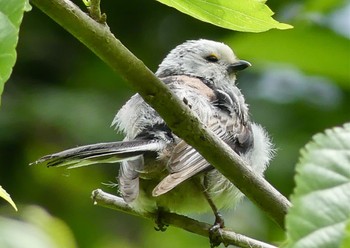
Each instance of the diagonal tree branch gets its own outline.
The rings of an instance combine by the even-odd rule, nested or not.
[[[92,197],[94,204],[109,208],[115,210],[121,211],[130,214],[155,221],[158,218],[156,214],[152,213],[140,213],[133,210],[122,198],[106,193],[99,189],[92,191]],[[209,224],[197,221],[188,217],[180,215],[174,213],[162,212],[162,221],[165,224],[177,227],[196,234],[207,237],[209,236],[209,229],[213,226]],[[244,248],[276,248],[276,247],[266,243],[259,241],[253,239],[226,229],[218,229],[219,233],[217,236],[223,244],[228,245],[233,245]]]
[[[32,0],[31,2],[83,43],[116,72],[124,77],[127,82],[160,114],[175,134],[183,139],[203,155],[203,157],[239,188],[245,195],[264,211],[277,223],[283,228],[284,224],[284,217],[290,205],[289,201],[275,189],[262,177],[256,175],[239,156],[230,149],[230,147],[217,137],[194,117],[186,105],[179,99],[137,58],[118,40],[114,36],[110,31],[108,26],[97,22],[91,18],[74,4],[68,0]]]

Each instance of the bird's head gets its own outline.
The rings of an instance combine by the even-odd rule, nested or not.
[[[178,46],[171,51],[161,63],[156,73],[157,77],[163,77],[175,75],[186,75],[203,78],[219,87],[220,82],[234,82],[236,78],[236,73],[250,66],[250,63],[246,61],[238,59],[230,47],[222,43],[203,39],[198,40],[190,40]]]

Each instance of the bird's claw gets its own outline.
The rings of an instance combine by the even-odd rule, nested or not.
[[[224,228],[224,221],[221,214],[217,212],[215,215],[215,222],[213,226],[209,229],[209,234],[210,244],[211,248],[213,248],[219,246],[222,242],[222,240],[221,229]]]
[[[219,224],[215,224],[209,229],[209,233],[210,247],[212,248],[216,247],[220,245],[222,241],[221,236],[221,228]]]
[[[167,230],[167,227],[170,225],[164,224],[164,223],[162,219],[162,211],[160,210],[157,211],[157,216],[155,222],[156,226],[153,228],[157,231],[159,231],[163,232]]]

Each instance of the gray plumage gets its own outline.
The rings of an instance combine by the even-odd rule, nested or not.
[[[73,168],[98,163],[112,163],[121,162],[118,179],[121,195],[128,204],[138,211],[154,211],[160,207],[177,212],[199,212],[208,211],[210,207],[204,194],[208,195],[218,208],[233,207],[242,195],[235,186],[210,165],[198,152],[175,135],[168,127],[158,113],[145,102],[140,95],[136,94],[120,109],[111,124],[126,135],[122,142],[103,143],[79,147],[54,154],[45,156],[34,163],[43,163],[49,166],[67,166]],[[214,133],[224,141],[247,162],[257,174],[262,174],[267,166],[272,154],[272,145],[266,133],[262,127],[250,121],[247,105],[242,94],[235,84],[236,72],[244,69],[251,64],[238,59],[230,48],[222,43],[202,39],[200,40],[188,41],[178,46],[170,52],[160,65],[156,74],[179,98],[183,100],[204,125],[211,129]]]

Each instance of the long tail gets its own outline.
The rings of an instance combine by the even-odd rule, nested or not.
[[[112,163],[119,162],[125,160],[131,160],[142,154],[146,152],[155,152],[161,150],[164,146],[164,142],[153,140],[135,140],[131,141],[127,141],[103,143],[82,146],[70,149],[60,152],[49,155],[44,156],[36,161],[29,165],[44,164],[49,167],[54,166],[66,166],[69,168],[75,168],[89,165],[99,163]]]

